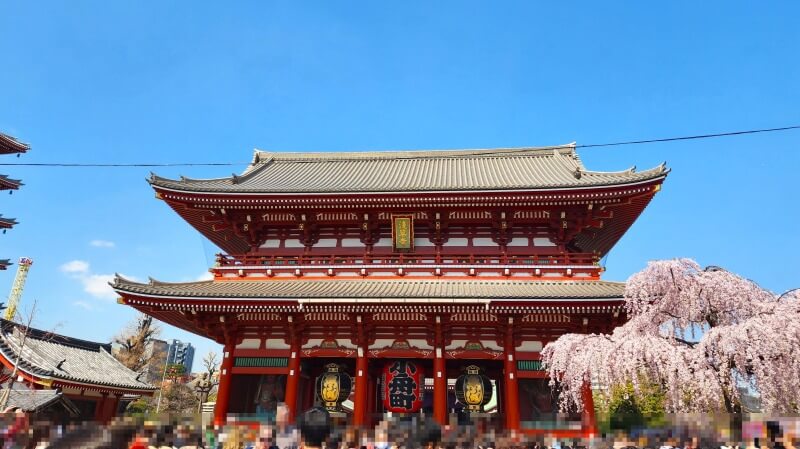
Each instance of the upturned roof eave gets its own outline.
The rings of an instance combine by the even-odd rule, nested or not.
[[[24,153],[30,150],[30,145],[26,143],[21,142],[12,136],[5,134],[0,132],[0,154],[7,154]]]
[[[162,178],[148,181],[155,190],[206,196],[241,196],[264,197],[276,196],[280,197],[289,196],[349,196],[372,195],[388,195],[461,194],[468,193],[477,194],[561,192],[612,189],[645,184],[665,179],[670,170],[666,169],[650,176],[631,181],[615,182],[605,182],[588,185],[561,185],[539,186],[524,186],[511,188],[483,189],[466,188],[460,189],[421,189],[375,190],[337,190],[333,191],[301,190],[272,191],[245,189],[238,190],[232,189],[202,189],[192,188],[193,182],[169,180]],[[233,178],[219,178],[229,180]]]
[[[429,294],[411,295],[407,293],[389,294],[377,294],[371,290],[362,295],[334,293],[328,294],[316,294],[305,292],[298,292],[293,295],[279,294],[270,295],[264,294],[243,295],[233,292],[227,293],[223,291],[212,294],[204,288],[213,285],[216,281],[205,281],[186,283],[165,283],[161,282],[139,283],[118,276],[111,285],[117,294],[170,300],[181,299],[201,301],[265,301],[278,303],[285,302],[298,304],[322,301],[362,303],[374,302],[423,303],[448,305],[468,302],[483,305],[487,300],[495,302],[510,302],[508,301],[555,303],[567,301],[605,301],[622,299],[625,284],[618,282],[590,280],[584,281],[499,281],[495,282],[438,280],[426,281],[380,281],[381,285],[388,287],[394,285],[436,283],[440,285],[457,285],[473,283],[483,287],[496,287],[497,292],[492,294],[463,294],[447,291],[435,295]],[[538,293],[510,295],[501,291],[510,285],[520,285],[532,288],[575,287],[595,286],[601,289],[611,289],[615,291],[570,294],[566,292],[551,294]],[[305,282],[324,282],[334,286],[338,283],[348,283],[352,286],[364,285],[362,280],[322,280],[318,281],[290,280],[251,281],[253,282],[278,283],[299,283],[298,286],[303,286]],[[186,287],[184,291],[165,291],[164,287]],[[223,284],[232,288],[252,283],[240,283],[231,282]]]
[[[531,191],[576,190],[630,185],[653,180],[670,172],[664,164],[637,173],[633,168],[615,172],[604,172],[587,170],[575,150],[575,142],[565,145],[542,147],[420,151],[300,153],[266,152],[257,149],[250,165],[239,175],[205,179],[193,179],[182,176],[178,180],[162,177],[152,173],[148,181],[154,188],[184,193],[222,195],[297,195],[435,193],[485,193]],[[317,164],[344,162],[388,163],[411,159],[417,161],[471,160],[481,161],[520,157],[542,159],[546,164],[535,170],[543,170],[542,173],[529,172],[530,179],[505,179],[492,186],[496,180],[459,183],[460,177],[450,181],[447,177],[430,183],[436,187],[399,185],[378,186],[360,185],[305,188],[296,186],[276,187],[245,186],[249,180],[275,164],[307,164],[312,173]],[[532,182],[539,176],[540,181],[551,175],[546,170],[557,171],[562,178],[557,182]]]

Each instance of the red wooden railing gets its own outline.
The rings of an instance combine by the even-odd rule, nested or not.
[[[351,255],[232,255],[217,254],[217,267],[262,266],[302,266],[323,265],[327,266],[336,265],[439,265],[443,266],[464,264],[469,265],[536,265],[553,266],[576,265],[600,265],[597,255],[590,253],[568,253],[559,255],[502,255],[492,256],[468,254],[437,254],[423,255],[409,254],[357,256]]]

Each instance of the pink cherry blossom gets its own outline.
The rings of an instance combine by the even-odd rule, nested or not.
[[[691,259],[650,262],[646,268],[629,279],[624,293],[628,321],[608,335],[567,334],[543,348],[542,356],[553,384],[561,386],[560,405],[564,410],[573,405],[583,407],[581,389],[592,380],[601,385],[612,385],[631,382],[637,390],[642,380],[659,383],[665,389],[667,411],[693,412],[736,409],[740,402],[740,387],[746,386],[760,392],[762,407],[766,412],[800,412],[798,393],[800,389],[800,297],[797,290],[775,295],[749,280],[717,267],[702,268]]]

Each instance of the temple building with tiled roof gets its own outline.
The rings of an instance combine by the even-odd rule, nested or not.
[[[209,281],[174,283],[152,280],[141,284],[118,276],[113,286],[121,297],[120,301],[172,325],[215,340],[225,346],[215,417],[220,422],[230,413],[251,413],[273,409],[276,402],[286,402],[293,414],[319,404],[344,414],[355,425],[369,425],[383,413],[427,413],[444,423],[451,412],[499,415],[506,428],[533,433],[555,428],[578,435],[594,428],[591,405],[568,422],[558,419],[554,399],[539,358],[542,346],[568,332],[607,332],[624,321],[624,284],[602,280],[601,260],[623,236],[659,190],[669,171],[664,165],[641,171],[598,172],[585,168],[572,144],[549,147],[473,150],[342,153],[287,153],[256,151],[251,165],[241,174],[217,179],[169,179],[153,175],[149,178],[157,198],[222,249]],[[352,379],[352,391],[342,391],[339,398],[324,397],[314,385],[335,378],[342,382],[342,375]],[[398,367],[414,366],[413,388],[401,398],[393,386]],[[461,390],[467,377],[481,378],[481,401]],[[406,383],[411,370],[401,376]]]
[[[17,379],[31,390],[56,390],[70,400],[79,410],[82,418],[104,421],[115,415],[121,399],[125,396],[152,395],[157,388],[140,379],[142,376],[130,370],[113,357],[110,344],[87,341],[23,326],[0,318],[0,360],[4,382],[6,384],[17,366]]]

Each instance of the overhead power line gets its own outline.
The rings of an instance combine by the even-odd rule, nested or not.
[[[549,149],[570,148],[594,148],[659,143],[727,137],[794,130],[800,129],[800,124],[790,126],[726,132],[650,139],[588,144],[551,146],[543,148]],[[0,162],[0,166],[52,167],[76,168],[80,167],[89,168],[115,168],[138,167],[184,167],[207,166],[231,166],[248,165],[253,162],[221,162],[199,163],[194,162],[176,163],[10,163]],[[482,156],[505,154],[520,152],[528,152],[532,148],[508,148],[495,151],[482,151],[476,154]],[[410,155],[396,158],[400,159],[419,159],[424,157]],[[317,161],[309,160],[304,162],[312,163]]]
[[[750,134],[774,132],[800,129],[800,125],[794,125],[794,126],[740,131],[727,132],[721,133],[696,135],[692,136],[685,136],[643,140],[610,143],[594,144],[576,145],[577,148],[582,148],[603,147],[654,143],[704,139],[722,137],[745,135]]]

